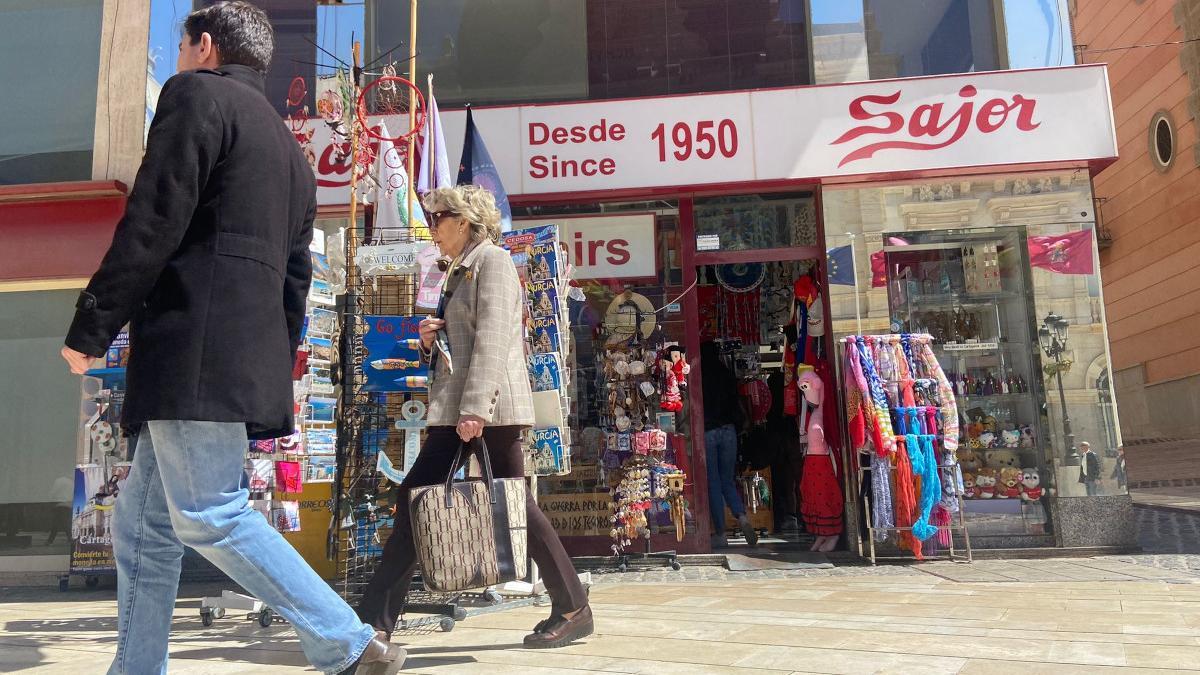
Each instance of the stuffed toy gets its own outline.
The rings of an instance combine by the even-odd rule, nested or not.
[[[1001,432],[1003,447],[1013,449],[1020,447],[1021,433],[1017,429],[1008,430],[1006,429]]]
[[[1021,499],[1025,501],[1039,501],[1043,493],[1043,489],[1040,484],[1040,475],[1039,470],[1035,467],[1022,469],[1021,488]]]
[[[976,474],[971,471],[964,469],[962,474],[964,490],[964,497],[971,499],[979,498],[979,490],[976,483]]]
[[[983,461],[979,454],[969,447],[960,446],[956,452],[957,460],[964,471],[977,472],[983,465]]]
[[[1023,477],[1021,469],[1010,467],[1005,467],[1000,470],[996,493],[996,498],[1012,499],[1019,498],[1021,494],[1021,488]]]
[[[995,434],[990,431],[983,431],[979,437],[980,447],[985,449],[997,447],[997,442]]]
[[[1019,468],[1020,464],[1018,452],[1005,448],[999,448],[985,452],[985,465],[998,471],[1004,468]]]
[[[676,346],[672,346],[667,348],[661,353],[659,363],[663,379],[663,387],[660,405],[661,410],[678,413],[682,411],[683,407],[681,390],[686,388],[686,376],[690,371],[690,367],[683,356],[683,348]]]
[[[979,493],[978,497],[982,499],[990,499],[995,497],[997,482],[997,473],[995,469],[985,467],[979,470],[976,476],[976,483]]]
[[[1034,447],[1033,431],[1031,426],[1027,425],[1021,427],[1020,432],[1021,439],[1020,440],[1020,446],[1023,448],[1030,448]]]

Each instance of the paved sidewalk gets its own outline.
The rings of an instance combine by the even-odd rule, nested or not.
[[[412,652],[406,673],[520,673],[524,675],[600,672],[672,674],[736,673],[1164,673],[1200,669],[1200,559],[1196,555],[1139,556],[1023,561],[979,561],[974,564],[930,563],[916,566],[737,573],[685,570],[604,576],[591,592],[599,629],[593,638],[563,650],[533,653],[520,648],[521,638],[548,610],[530,607],[470,618],[452,632],[397,635]],[[102,672],[112,653],[115,610],[112,590],[60,592],[47,589],[0,590],[0,672],[80,674]],[[227,618],[205,629],[197,616],[198,596],[214,589],[188,586],[177,607],[172,644],[172,672],[189,675],[309,672],[291,629],[282,625],[264,629],[251,622]],[[675,580],[640,583],[632,579],[669,576]]]

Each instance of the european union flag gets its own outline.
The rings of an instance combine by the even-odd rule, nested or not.
[[[845,245],[827,250],[827,275],[829,284],[844,285],[855,285],[856,281],[852,245]]]
[[[492,192],[502,217],[501,230],[508,233],[512,227],[512,215],[506,192],[502,184],[496,167],[490,156],[473,120],[472,111],[468,107],[462,158],[460,162],[457,184],[475,184]]]

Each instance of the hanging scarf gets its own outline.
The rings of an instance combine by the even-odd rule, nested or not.
[[[917,518],[913,525],[913,535],[923,542],[937,533],[937,528],[930,524],[931,511],[941,498],[942,488],[933,446],[933,436],[927,435],[916,436],[911,434],[908,438],[909,449],[917,448],[916,452],[910,452],[914,475],[920,482],[920,493],[917,508]]]
[[[918,356],[923,363],[929,374],[937,383],[939,409],[941,414],[942,436],[942,444],[945,449],[952,452],[957,449],[959,442],[959,421],[955,393],[937,359],[928,340],[923,340],[918,351]]]
[[[881,542],[886,541],[888,534],[887,528],[892,528],[896,526],[892,495],[891,476],[891,464],[887,458],[878,454],[872,454],[871,459],[872,505],[872,518],[875,529],[875,540]]]
[[[863,404],[863,391],[859,385],[859,378],[855,372],[857,356],[856,348],[853,342],[846,342],[845,361],[843,370],[845,379],[845,403],[847,424],[851,452],[858,452],[864,448],[866,441],[866,416]]]
[[[899,539],[901,547],[910,550],[917,560],[923,560],[921,541],[913,536],[911,529],[914,523],[917,500],[914,482],[913,469],[907,447],[909,437],[896,437],[895,467],[896,471],[894,484],[895,502],[895,524],[897,528],[905,528],[900,531]]]
[[[882,455],[890,452],[894,452],[896,448],[895,434],[892,429],[888,399],[869,352],[866,348],[864,337],[858,336],[857,341],[862,367],[866,381],[869,387],[875,422],[873,432],[874,439],[876,443],[876,452]]]

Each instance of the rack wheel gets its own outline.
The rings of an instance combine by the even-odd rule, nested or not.
[[[70,584],[68,576],[64,576],[59,578],[59,588],[60,592],[68,592]]]
[[[270,626],[273,619],[273,611],[269,608],[263,608],[258,616],[258,622],[261,627],[265,628]]]
[[[492,605],[498,605],[503,602],[503,598],[497,591],[493,590],[487,590],[484,594],[484,599]]]
[[[450,632],[454,629],[456,622],[454,618],[450,617],[443,617],[439,622],[439,627],[442,632]]]
[[[214,613],[210,610],[202,610],[200,614],[202,625],[205,627],[209,627],[213,625],[214,619]]]
[[[465,608],[455,606],[453,610],[452,617],[454,621],[462,621],[466,620],[467,616],[467,612]]]
[[[224,608],[218,607],[210,610],[212,614],[215,619],[222,619],[226,616],[226,612]]]
[[[679,562],[675,561],[671,561],[670,566],[672,570],[676,571],[680,571],[681,569],[681,565]]]
[[[100,581],[99,577],[93,576],[89,576],[85,578],[85,586],[90,589],[94,589],[98,586]]]

